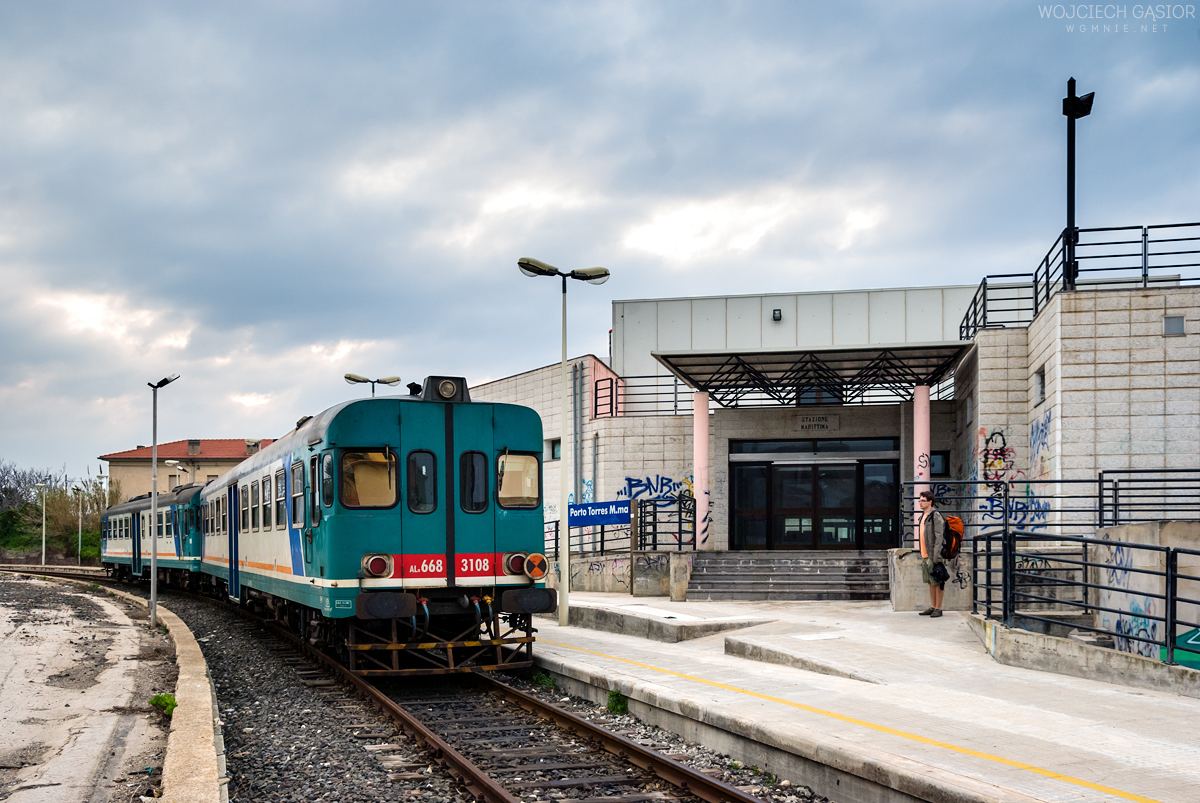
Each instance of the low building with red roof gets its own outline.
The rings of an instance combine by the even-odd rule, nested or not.
[[[217,478],[260,449],[272,443],[273,439],[189,439],[158,444],[158,460],[159,492],[165,492],[176,486],[195,481],[206,482]],[[98,456],[109,465],[107,472],[111,482],[119,482],[123,500],[150,492],[152,476],[152,447],[138,444],[137,448]]]

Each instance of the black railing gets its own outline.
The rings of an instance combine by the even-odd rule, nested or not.
[[[1200,282],[1200,223],[1082,229],[1075,230],[1074,264],[1069,263],[1070,250],[1065,246],[1069,231],[1064,229],[1032,273],[992,275],[981,282],[960,324],[960,340],[971,340],[980,329],[1025,326],[1032,322],[1053,297],[1064,288],[1074,290],[1097,290],[1164,285],[1177,286]]]
[[[1200,550],[1187,549],[1076,536],[1053,535],[1003,528],[975,541],[973,611],[1010,626],[1035,622],[1047,629],[1068,629],[1110,642],[1104,646],[1174,664],[1182,651],[1194,662],[1200,660],[1200,647],[1193,651],[1177,645],[1182,628],[1200,629],[1200,567]],[[1180,571],[1181,556],[1191,564]]]
[[[693,551],[696,547],[696,503],[692,497],[681,497],[676,499],[652,499],[634,500],[630,524],[571,527],[569,535],[571,553],[604,553],[634,551]],[[545,521],[544,530],[546,555],[557,560],[558,550],[559,520]]]

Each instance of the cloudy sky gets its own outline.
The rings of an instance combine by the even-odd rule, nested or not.
[[[160,439],[278,436],[299,418],[366,390],[345,385],[344,372],[419,380],[430,372],[493,379],[558,360],[558,286],[520,276],[514,261],[525,254],[567,267],[604,265],[614,273],[608,285],[571,288],[571,352],[606,354],[611,299],[977,282],[987,273],[1031,270],[1063,224],[1064,123],[1059,104],[1070,74],[1098,100],[1079,130],[1079,221],[1084,227],[1200,220],[1200,31],[1194,7],[1143,32],[1145,5],[1121,5],[1124,17],[1079,24],[1035,3],[569,2],[378,2],[8,3],[0,8],[0,457],[26,466],[97,472],[95,456],[150,442],[150,382],[175,371],[183,378],[160,394]]]

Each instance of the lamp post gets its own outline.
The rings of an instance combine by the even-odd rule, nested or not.
[[[1095,92],[1076,97],[1076,82],[1073,77],[1068,80],[1066,97],[1062,100],[1062,110],[1067,119],[1067,221],[1064,236],[1064,256],[1063,279],[1066,291],[1074,291],[1078,272],[1078,266],[1075,256],[1075,248],[1078,242],[1078,231],[1075,225],[1075,120],[1088,116],[1091,112]]]
[[[381,384],[389,386],[397,386],[401,381],[400,376],[391,376],[372,380],[360,375],[348,373],[344,375],[345,381],[349,384],[359,384],[370,383],[373,399],[375,396],[375,388],[376,384]]]
[[[164,461],[165,464],[176,468],[181,471],[188,473],[189,478],[188,483],[191,483],[194,479],[194,468],[190,468],[182,464],[179,460],[170,459]]]
[[[178,374],[173,374],[160,380],[156,383],[147,383],[152,390],[152,471],[151,514],[150,526],[151,532],[150,545],[151,567],[151,590],[149,606],[149,620],[152,628],[157,626],[157,543],[159,535],[157,496],[157,394],[159,390],[179,378]]]
[[[42,489],[41,494],[42,500],[42,556],[41,565],[46,566],[46,525],[45,502],[45,493],[46,483],[36,483],[35,487]]]
[[[559,588],[558,618],[560,626],[569,626],[569,594],[570,574],[567,459],[568,453],[568,410],[569,388],[567,366],[567,278],[575,279],[598,285],[607,281],[611,274],[606,268],[598,267],[569,271],[564,271],[533,258],[523,257],[518,260],[518,267],[524,275],[532,277],[545,276],[550,277],[559,276],[562,280],[562,330],[560,438],[560,516],[558,532]]]
[[[77,564],[81,566],[82,522],[83,503],[84,499],[82,489],[78,486],[74,486],[72,490],[77,500],[78,506],[78,531],[77,554]]]

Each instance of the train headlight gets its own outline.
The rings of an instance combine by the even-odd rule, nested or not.
[[[457,394],[457,387],[455,383],[448,379],[443,379],[438,385],[437,389],[440,396],[445,399],[451,399]]]
[[[506,574],[513,575],[520,575],[524,573],[524,567],[527,554],[523,552],[511,553],[504,556],[503,566]]]
[[[367,554],[362,559],[362,568],[365,575],[372,577],[390,577],[393,572],[393,563],[392,556],[380,554]]]

